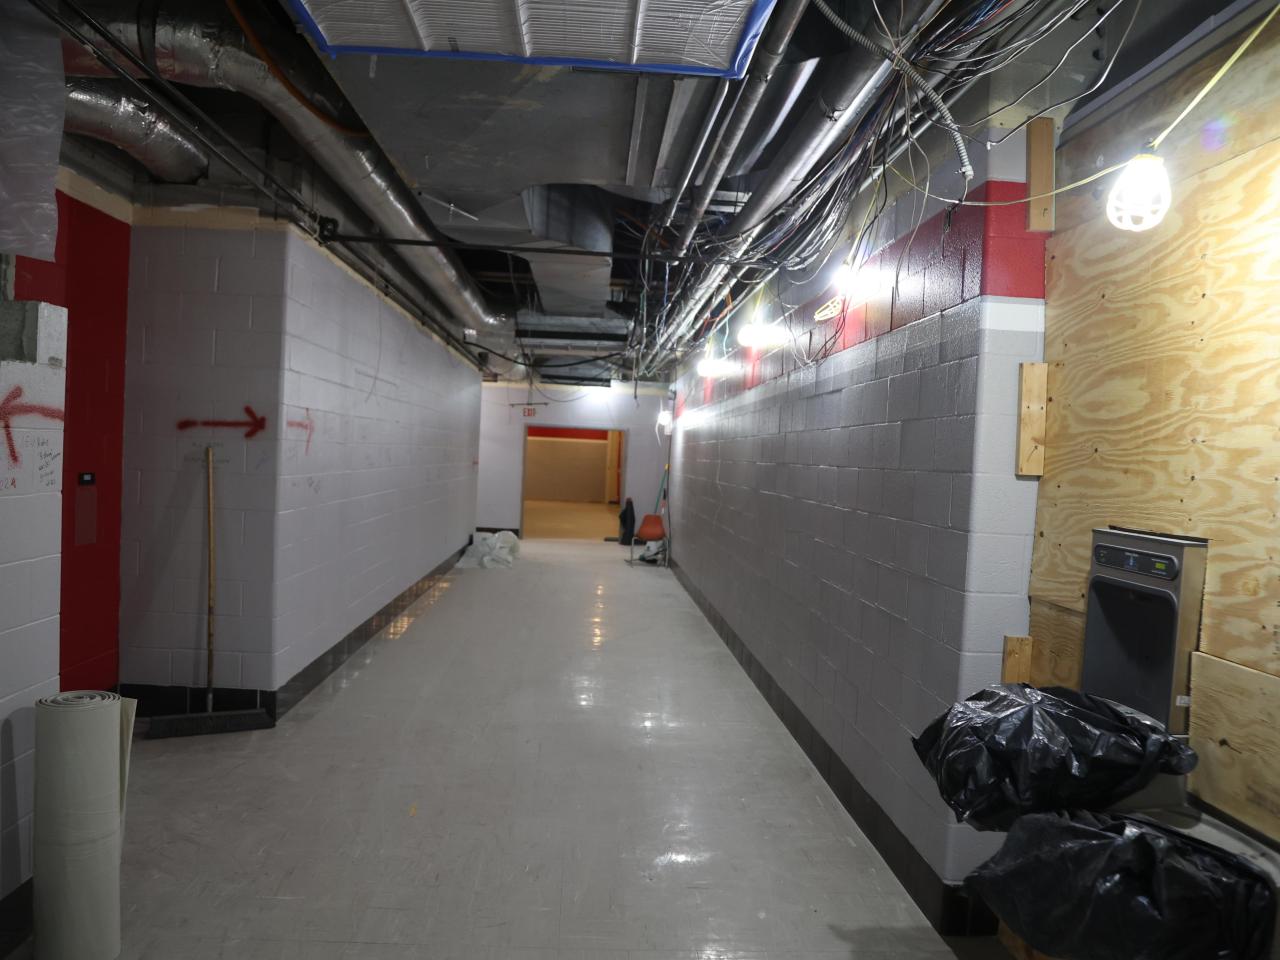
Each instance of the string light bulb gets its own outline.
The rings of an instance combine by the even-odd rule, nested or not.
[[[782,324],[773,324],[766,322],[763,309],[758,309],[748,323],[739,328],[736,341],[745,348],[766,349],[781,347],[792,339],[790,332]]]
[[[1119,229],[1132,232],[1141,232],[1152,229],[1161,222],[1171,206],[1172,197],[1170,180],[1162,159],[1154,153],[1141,153],[1131,159],[1116,179],[1108,196],[1106,210],[1109,221]]]
[[[832,285],[839,295],[847,299],[854,289],[857,277],[857,272],[850,262],[841,262],[834,272]]]
[[[737,365],[726,357],[717,357],[713,355],[711,345],[709,344],[703,357],[696,366],[697,375],[705,379],[715,379],[730,376],[737,370]]]

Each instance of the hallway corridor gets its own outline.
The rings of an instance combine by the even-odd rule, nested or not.
[[[130,792],[124,871],[125,958],[261,960],[408,960],[711,960],[832,960],[951,957],[668,570],[625,566],[618,545],[526,542],[515,568],[455,572],[268,732],[136,743]]]

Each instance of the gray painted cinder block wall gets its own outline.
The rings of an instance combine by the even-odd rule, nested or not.
[[[1028,574],[1037,483],[1014,477],[1018,363],[1042,357],[1042,304],[982,297],[850,348],[822,362],[679,417],[673,439],[671,504],[673,557],[944,881],[959,882],[999,839],[957,825],[914,753],[909,739],[955,700],[999,678],[1003,635],[1026,631]],[[701,382],[687,373],[679,388],[685,396],[699,396]]]

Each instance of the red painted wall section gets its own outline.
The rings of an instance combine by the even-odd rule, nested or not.
[[[550,438],[607,441],[610,433],[606,430],[575,428],[541,427],[529,426],[527,436],[537,438]]]
[[[118,645],[125,355],[130,226],[60,192],[58,196],[59,228],[54,262],[17,258],[15,298],[51,302],[68,308],[68,330],[63,492],[60,668],[62,689],[107,689],[118,684]],[[80,473],[93,473],[96,481],[92,486],[78,484]]]

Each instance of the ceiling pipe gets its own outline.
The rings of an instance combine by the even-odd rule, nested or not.
[[[809,107],[757,187],[725,233],[738,236],[720,259],[729,262],[741,256],[756,236],[764,220],[802,184],[813,168],[843,139],[848,136],[878,97],[882,95],[895,71],[891,61],[869,61],[866,53],[854,53],[842,59],[826,80],[819,99]],[[721,261],[712,267],[688,294],[674,321],[654,344],[640,365],[641,373],[651,373],[664,355],[679,348],[696,330],[696,322],[708,307],[723,298],[742,271],[735,271],[726,288],[723,284],[732,267]],[[911,0],[912,28],[906,35],[910,39],[948,0]]]
[[[309,155],[348,193],[386,236],[440,242],[444,239],[418,205],[415,197],[371,138],[352,136],[325,119],[321,111],[304,107],[253,49],[241,29],[220,10],[215,14],[188,4],[166,3],[154,18],[140,24],[130,11],[116,11],[99,18],[111,34],[138,54],[149,48],[154,51],[154,63],[163,77],[178,83],[231,90],[253,98],[277,119]],[[401,254],[439,302],[448,321],[457,328],[494,326],[501,323],[454,253],[445,246],[404,248]],[[110,71],[76,43],[64,39],[64,65],[67,76],[110,76]],[[287,64],[290,73],[305,74],[309,65],[293,61]]]
[[[72,78],[67,84],[63,131],[112,144],[130,155],[158,180],[175,183],[192,183],[207,175],[209,160],[206,151],[158,110],[109,81]]]
[[[711,102],[708,106],[701,129],[694,143],[691,147],[661,221],[661,228],[665,229],[670,225],[679,204],[692,178],[698,162],[706,148],[711,132],[715,127],[729,89],[729,80],[721,77],[714,89]]]
[[[824,83],[819,97],[811,103],[762,179],[762,185],[754,192],[726,230],[730,234],[738,234],[763,221],[801,187],[817,164],[827,157],[838,144],[849,136],[894,71],[894,64],[888,60],[870,60],[865,52],[854,50],[835,64]],[[917,24],[927,22],[946,0],[910,0],[902,19]]]
[[[675,248],[676,255],[682,256],[687,250],[716,189],[724,177],[729,165],[798,24],[808,4],[808,0],[783,0],[771,19],[767,35],[756,50],[749,73],[733,111],[727,116],[723,131],[710,157],[701,182],[693,197],[687,220],[678,237]]]

